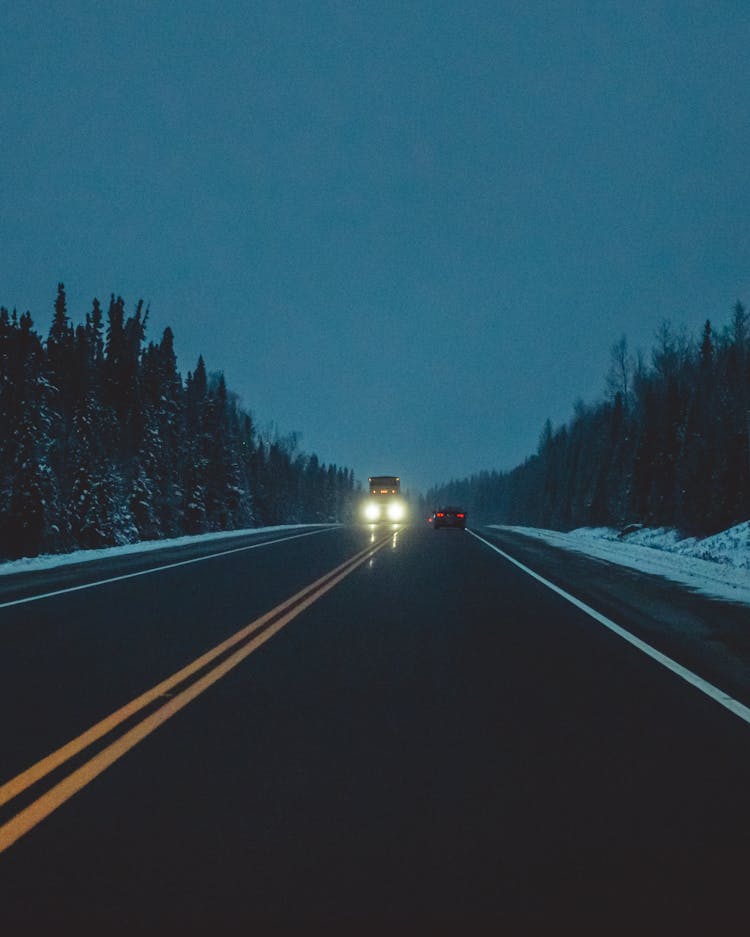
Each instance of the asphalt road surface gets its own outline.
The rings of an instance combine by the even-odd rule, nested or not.
[[[747,933],[750,797],[750,725],[497,553],[472,533],[415,526],[398,529],[332,528],[224,544],[218,556],[142,557],[125,568],[76,568],[49,581],[7,583],[0,601],[0,924],[3,934],[81,932],[142,934],[264,932],[322,922],[350,933],[436,930],[503,933]]]

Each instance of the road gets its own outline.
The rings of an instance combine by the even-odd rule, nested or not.
[[[50,933],[59,926],[100,933],[225,933],[323,922],[351,933],[398,931],[399,927],[499,932],[677,933],[692,925],[727,933],[745,914],[750,823],[750,725],[509,561],[473,533],[411,526],[396,530],[332,529],[271,534],[264,542],[226,543],[218,556],[163,558],[145,555],[124,568],[74,569],[53,582],[12,583],[4,588],[0,618],[1,775],[7,802],[0,809],[0,901],[4,933]],[[70,758],[46,759],[76,739]],[[48,597],[13,604],[37,591]],[[37,779],[23,773],[41,761]]]

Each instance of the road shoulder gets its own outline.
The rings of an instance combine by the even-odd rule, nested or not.
[[[483,527],[478,532],[502,550],[682,665],[745,704],[750,706],[750,613],[747,606],[710,598],[665,578],[552,545],[533,537],[492,527]]]

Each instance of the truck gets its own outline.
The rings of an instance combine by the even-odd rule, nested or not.
[[[368,494],[362,505],[362,514],[366,522],[373,524],[383,522],[398,523],[406,519],[406,505],[401,495],[400,482],[400,477],[389,475],[369,476],[368,483]]]

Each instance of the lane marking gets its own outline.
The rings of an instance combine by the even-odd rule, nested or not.
[[[49,592],[0,603],[0,610],[5,608],[53,597],[68,593],[109,584],[128,579],[150,574],[236,553],[268,546],[286,541],[328,532],[338,528],[330,527],[323,530],[318,530],[297,534],[214,553],[121,575],[65,588]]]
[[[361,551],[281,603],[170,676],[121,707],[69,742],[4,784],[0,788],[0,807],[92,744],[157,699],[169,695],[174,696],[171,691],[237,644],[245,640],[286,609],[293,607],[308,595],[314,593],[332,578],[363,557],[368,560],[375,550],[371,544]]]
[[[472,530],[467,532],[521,570],[557,594],[664,667],[750,725],[750,708],[650,645],[593,608],[545,578]]]
[[[46,792],[0,827],[0,854],[160,726],[229,672],[301,613],[392,541],[389,533],[254,621],[220,644],[43,759],[0,787],[0,806],[7,803],[70,759],[84,750],[149,704],[202,669],[214,659],[238,644],[243,644],[240,648],[182,690],[168,696],[166,702]],[[247,639],[262,628],[261,633]]]

